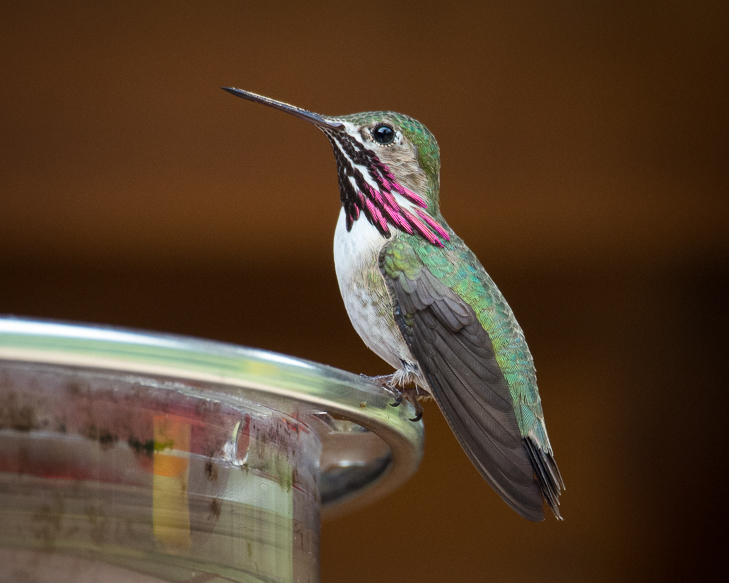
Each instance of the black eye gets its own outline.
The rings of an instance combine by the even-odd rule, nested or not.
[[[393,142],[395,135],[394,129],[390,125],[384,124],[379,124],[372,130],[372,134],[375,141],[383,145],[387,145]]]

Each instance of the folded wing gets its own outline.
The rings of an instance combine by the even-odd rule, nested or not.
[[[513,400],[506,380],[497,361],[490,337],[479,321],[472,307],[436,278],[425,265],[410,258],[406,261],[389,260],[383,255],[380,264],[389,290],[395,300],[395,319],[432,392],[433,396],[466,453],[484,478],[515,511],[529,520],[543,520],[543,492],[556,515],[561,478],[555,483],[556,476],[550,473],[554,464],[553,459],[528,438],[522,437],[515,413]]]

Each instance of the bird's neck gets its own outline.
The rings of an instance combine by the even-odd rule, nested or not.
[[[390,238],[394,232],[398,231],[419,236],[431,244],[442,247],[450,238],[448,232],[429,211],[427,198],[407,187],[407,183],[422,182],[421,189],[428,186],[426,180],[418,181],[401,178],[373,152],[349,136],[331,135],[327,131],[337,161],[340,196],[347,231],[351,231],[355,223],[360,220],[366,220],[378,231],[383,238]]]

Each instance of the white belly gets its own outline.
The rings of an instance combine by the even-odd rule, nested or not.
[[[413,362],[413,358],[394,320],[393,307],[384,279],[379,268],[379,252],[388,240],[383,238],[364,216],[355,221],[351,231],[347,232],[344,209],[340,213],[335,233],[334,246],[335,267],[339,285],[346,309],[354,328],[369,348],[396,369],[400,369],[403,361]]]

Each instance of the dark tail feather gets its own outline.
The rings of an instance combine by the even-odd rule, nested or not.
[[[563,520],[559,510],[559,497],[565,488],[564,482],[562,477],[552,455],[541,448],[530,437],[526,437],[523,441],[525,449],[536,474],[538,481],[545,499],[547,503],[557,519]]]

